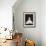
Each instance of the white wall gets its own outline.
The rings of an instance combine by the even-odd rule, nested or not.
[[[12,28],[12,8],[13,4],[17,1],[15,0],[0,0],[0,27],[6,27],[10,29]]]
[[[28,37],[26,38],[31,39],[35,41],[36,45],[37,46],[41,46],[41,24],[40,26],[41,22],[40,24],[41,18],[40,19],[41,15],[41,1],[39,0],[22,0],[24,1],[20,3],[22,4],[18,5],[17,9],[15,5],[14,10],[16,11],[14,12],[15,20],[15,28],[19,31],[17,32],[22,32],[23,33],[25,38]],[[24,28],[23,25],[23,12],[27,11],[25,12],[29,11],[30,12],[36,12],[36,28]],[[19,2],[19,1],[18,0],[18,2]],[[15,10],[15,8],[16,8],[16,9]]]
[[[46,34],[46,31],[45,31],[46,30],[45,27],[46,27],[45,25],[46,25],[46,23],[45,23],[45,17],[46,17],[46,14],[44,14],[45,13],[45,6],[44,6],[45,5],[45,1],[42,0],[23,0],[20,4],[20,5],[17,4],[18,6],[16,7],[16,5],[14,5],[14,7],[13,6],[14,18],[15,18],[15,27],[18,30],[18,32],[22,32],[24,35],[25,38],[27,37],[28,39],[31,39],[35,41],[36,46],[41,46],[42,43],[42,46],[46,46],[45,41],[46,40],[45,38],[46,38],[45,35]],[[33,11],[33,12],[36,12],[36,28],[25,28],[23,27],[23,12],[28,11],[32,12]],[[43,38],[43,36],[45,37]],[[44,38],[45,40],[43,40]],[[19,1],[18,1],[19,2]],[[44,9],[44,10],[43,9]],[[43,22],[44,21],[44,22]],[[44,30],[44,31],[43,31]],[[44,34],[44,35],[43,34]],[[43,38],[43,39],[42,39]],[[43,42],[44,41],[44,42]]]
[[[41,34],[42,42],[42,46],[46,46],[46,0],[42,0],[41,5]]]

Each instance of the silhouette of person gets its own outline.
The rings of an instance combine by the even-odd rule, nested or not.
[[[33,23],[30,17],[29,17],[27,21],[26,20],[26,24],[33,24]]]

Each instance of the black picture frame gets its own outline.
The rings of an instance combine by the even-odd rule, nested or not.
[[[32,28],[36,27],[36,12],[25,12],[23,13],[24,17],[23,15],[24,25],[23,23],[24,27],[28,27]]]

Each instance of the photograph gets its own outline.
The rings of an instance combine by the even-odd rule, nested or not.
[[[34,12],[24,12],[24,27],[35,27],[36,25],[36,13]]]

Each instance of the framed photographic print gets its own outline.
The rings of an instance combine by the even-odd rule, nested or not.
[[[34,12],[26,12],[22,13],[24,14],[24,27],[32,27],[30,28],[36,27],[36,13]]]

